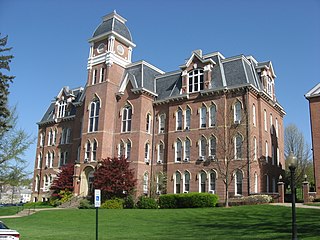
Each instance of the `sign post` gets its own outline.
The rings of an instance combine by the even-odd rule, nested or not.
[[[101,190],[99,189],[95,189],[95,200],[96,216],[96,240],[98,240],[98,209],[101,205]]]

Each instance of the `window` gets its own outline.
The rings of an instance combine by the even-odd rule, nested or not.
[[[205,106],[202,106],[200,110],[200,128],[205,128],[206,126],[206,110],[207,110]]]
[[[207,142],[205,137],[203,135],[200,140],[199,145],[200,146],[199,149],[199,156],[203,158],[206,156],[206,147],[207,143],[206,145]]]
[[[278,146],[277,149],[277,154],[276,158],[277,160],[276,165],[279,165],[280,161],[279,162],[280,158],[280,154]]]
[[[65,100],[60,100],[57,105],[57,113],[56,117],[58,118],[62,118],[65,117],[66,109],[67,105],[67,101]]]
[[[97,82],[97,69],[95,69],[93,70],[92,81],[92,85],[96,84]]]
[[[254,160],[257,160],[257,140],[255,136],[253,140],[254,150]]]
[[[269,151],[268,147],[268,143],[266,140],[265,145],[265,155],[266,161],[267,163],[269,159],[268,155],[269,157],[269,154],[268,149]]]
[[[273,133],[273,117],[271,113],[270,115],[270,131],[272,135]]]
[[[181,176],[180,172],[176,172],[175,174],[175,178],[174,181],[175,179],[174,186],[174,193],[178,193],[177,194],[181,193]]]
[[[235,177],[235,194],[238,195],[242,195],[242,189],[243,185],[242,187],[243,179],[243,174],[241,170],[237,170]]]
[[[118,146],[118,158],[119,158],[123,157],[125,153],[124,152],[124,147],[125,149],[124,143],[122,140]]]
[[[237,101],[234,106],[234,123],[239,124],[241,121],[241,103],[238,101]]]
[[[196,92],[204,89],[204,81],[203,70],[197,69],[190,72],[189,72],[188,76],[189,84],[189,93]]]
[[[176,130],[182,130],[182,111],[180,108],[176,113]]]
[[[184,143],[185,144],[184,149],[184,153],[185,161],[190,161],[190,144],[191,146],[190,141],[187,137]]]
[[[105,72],[105,68],[102,67],[100,70],[100,83],[104,81]]]
[[[161,114],[159,117],[159,133],[164,133],[165,127],[165,114]]]
[[[40,178],[38,174],[35,179],[34,191],[37,192],[38,192],[39,186],[39,180]]]
[[[150,156],[149,158],[150,150],[150,145],[151,144],[147,143],[145,145],[145,161],[146,163],[149,162]]]
[[[278,120],[276,117],[275,124],[275,128],[277,138],[278,136],[278,129],[279,131],[278,127],[279,128],[278,124]]]
[[[66,164],[68,160],[68,152],[66,151],[64,152],[60,152],[60,157],[59,166],[62,166]]]
[[[182,154],[182,143],[180,139],[177,139],[176,144],[176,162],[181,162]]]
[[[85,162],[88,162],[90,159],[91,148],[91,144],[90,141],[87,141],[87,143],[85,149]]]
[[[203,170],[200,174],[200,182],[199,180],[200,185],[199,192],[206,192],[206,179],[207,177],[205,172]]]
[[[148,194],[148,186],[149,176],[148,172],[145,172],[143,178],[143,192],[144,194]]]
[[[76,163],[79,163],[80,161],[80,156],[81,146],[79,145],[77,149],[77,156]]]
[[[275,165],[275,151],[274,153],[275,150],[273,145],[273,143],[271,147],[272,161],[272,165]]]
[[[191,110],[188,106],[186,109],[185,116],[185,129],[188,130],[190,129],[191,112]]]
[[[211,191],[213,193],[215,193],[216,187],[216,173],[215,171],[211,171],[210,174],[210,176],[209,180],[210,178],[209,191]]]
[[[163,174],[159,173],[156,175],[156,192],[157,194],[161,194],[161,190],[159,189],[161,189],[161,185],[162,175]]]
[[[39,146],[42,147],[44,146],[44,140],[43,133],[40,133],[39,142]]]
[[[130,160],[131,150],[131,142],[132,141],[128,140],[126,146],[126,156],[127,160]]]
[[[185,171],[184,174],[184,192],[189,192],[190,190],[190,173],[187,171]]]
[[[242,157],[242,136],[240,134],[236,134],[238,135],[235,138],[235,159],[241,159]]]
[[[254,175],[254,193],[258,193],[258,176],[256,172]]]
[[[268,194],[270,190],[269,183],[269,177],[270,176],[266,175],[266,191]]]
[[[276,191],[276,181],[274,177],[272,179],[272,192],[275,193]]]
[[[48,133],[48,146],[51,146],[53,142],[53,131],[51,128]]]
[[[266,132],[267,130],[267,113],[265,109],[264,111],[264,126]]]
[[[253,103],[252,110],[252,114],[253,126],[256,126],[256,108],[254,104]]]
[[[67,129],[63,128],[61,133],[60,144],[65,144],[66,134],[66,130]]]
[[[69,128],[67,128],[66,133],[66,144],[71,143],[71,129]]]
[[[267,92],[271,97],[272,95],[272,80],[268,75],[267,84]]]
[[[216,107],[217,106],[213,105],[210,107],[210,111],[209,126],[211,127],[216,126]]]
[[[146,132],[149,133],[150,133],[151,127],[151,114],[147,114],[146,121]]]
[[[209,143],[210,145],[210,156],[214,158],[216,157],[216,139],[213,135],[210,139]]]
[[[49,157],[49,167],[52,168],[53,168],[54,154],[54,152],[50,152]]]
[[[92,157],[92,161],[96,161],[97,159],[97,145],[98,145],[96,140],[94,140],[92,148],[92,152],[91,157]]]
[[[164,145],[161,141],[158,146],[158,163],[162,163],[164,158]]]
[[[130,132],[131,130],[132,113],[132,109],[131,106],[128,105],[123,108],[122,121],[122,132]]]
[[[37,169],[41,169],[42,165],[42,154],[41,151],[38,155],[37,164]]]
[[[100,101],[98,100],[93,100],[95,101],[91,102],[90,106],[89,123],[89,132],[94,132],[98,130],[99,113],[100,107]]]
[[[49,191],[49,179],[47,175],[45,175],[43,179],[43,191],[45,192]]]

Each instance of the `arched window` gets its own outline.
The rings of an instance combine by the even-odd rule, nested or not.
[[[126,159],[129,160],[130,160],[131,150],[131,142],[129,139],[126,144]]]
[[[49,167],[52,168],[53,168],[54,154],[54,152],[51,152],[49,156]]]
[[[273,133],[273,117],[271,113],[270,114],[270,131],[272,135]]]
[[[275,123],[275,127],[276,135],[278,138],[278,132],[279,128],[278,123],[278,119],[276,117]]]
[[[99,114],[100,106],[100,101],[97,99],[92,102],[91,102],[90,106],[89,121],[89,132],[93,132],[98,131]]]
[[[242,136],[239,134],[237,134],[234,141],[235,145],[234,147],[235,149],[235,159],[241,159],[242,157]]]
[[[269,148],[267,140],[265,143],[265,157],[267,163],[269,160]]]
[[[207,110],[206,106],[202,106],[200,109],[200,128],[205,128],[206,126],[206,116]]]
[[[100,83],[104,81],[105,72],[105,68],[102,67],[100,70]]]
[[[43,147],[44,145],[44,140],[43,133],[40,133],[39,142],[40,147]]]
[[[196,69],[188,73],[188,77],[189,93],[196,92],[204,89],[204,77],[203,70],[199,69]]]
[[[97,145],[98,145],[96,140],[94,140],[92,148],[92,152],[91,157],[92,157],[92,161],[96,161],[97,159]]]
[[[254,173],[254,193],[258,193],[258,177],[257,173]]]
[[[150,145],[151,144],[147,143],[145,145],[145,162],[148,163],[149,163],[150,159]]]
[[[41,169],[42,165],[42,154],[41,151],[38,155],[37,165],[37,169]]]
[[[50,152],[47,152],[45,160],[45,166],[46,168],[49,167],[50,156]]]
[[[39,175],[37,175],[35,179],[34,190],[36,192],[38,192],[40,179]]]
[[[158,157],[157,162],[159,163],[163,163],[164,157],[164,146],[163,142],[160,142],[158,146]]]
[[[182,191],[186,192],[189,192],[190,190],[190,173],[187,171],[185,171],[184,174],[184,190]]]
[[[207,174],[203,171],[201,171],[199,175],[200,175],[200,182],[199,180],[200,185],[199,192],[206,192],[206,182]]]
[[[186,162],[189,161],[190,161],[190,146],[191,144],[189,138],[186,138],[185,142],[184,143],[184,158]]]
[[[176,113],[176,130],[182,130],[182,109],[181,111],[180,107]]]
[[[122,119],[122,132],[130,132],[131,130],[132,113],[132,107],[129,105],[128,105],[123,108]]]
[[[253,104],[252,109],[252,116],[253,126],[256,126],[256,109],[255,104]]]
[[[65,144],[66,140],[66,128],[63,128],[61,133],[60,144]]]
[[[216,137],[214,136],[213,135],[210,139],[210,154],[209,154],[213,159],[216,158]]]
[[[264,110],[264,128],[266,132],[267,130],[267,113],[265,109]]]
[[[180,139],[177,139],[176,144],[176,162],[181,162],[182,158],[182,143]]]
[[[161,114],[159,117],[159,133],[164,133],[165,127],[165,114]]]
[[[216,107],[214,104],[210,106],[210,115],[209,122],[209,126],[212,127],[216,126]]]
[[[241,121],[241,103],[238,101],[237,101],[234,106],[234,123],[239,124]]]
[[[147,114],[146,121],[146,132],[149,133],[150,133],[151,127],[151,114]]]
[[[210,174],[210,179],[209,177],[210,182],[209,187],[209,192],[215,193],[216,189],[216,173],[215,171],[211,171]]]
[[[148,172],[145,172],[143,178],[143,192],[144,194],[148,194],[148,188],[149,176]]]
[[[45,175],[43,179],[43,191],[45,192],[49,191],[49,179],[47,175]]]
[[[85,162],[88,162],[90,159],[91,148],[91,144],[90,141],[87,141],[85,149],[85,160],[84,158]]]
[[[98,75],[97,71],[98,73],[97,69],[95,69],[93,70],[92,81],[92,85],[93,85],[97,83],[97,75]]]
[[[238,195],[242,195],[243,179],[243,174],[241,170],[237,170],[236,172],[235,179],[235,194]]]
[[[57,105],[57,113],[56,117],[58,118],[62,118],[65,117],[66,110],[67,104],[67,100],[60,100]]]
[[[185,129],[188,130],[190,129],[191,113],[191,110],[188,106],[186,109],[185,116]]]
[[[270,176],[266,175],[266,192],[269,193],[270,192],[269,181],[269,177]]]
[[[174,185],[175,183],[174,189],[174,193],[181,193],[181,176],[180,172],[177,171],[175,174],[175,180]]]
[[[202,160],[206,157],[206,150],[207,142],[205,137],[203,136],[202,136],[199,142],[199,157],[203,159]]]
[[[254,160],[257,160],[257,140],[255,136],[253,139],[254,153]]]
[[[72,143],[71,142],[71,128],[67,128],[66,131],[66,144]]]
[[[51,146],[52,145],[52,141],[53,131],[51,128],[48,133],[48,146]]]

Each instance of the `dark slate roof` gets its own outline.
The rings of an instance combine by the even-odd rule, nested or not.
[[[178,72],[168,73],[157,77],[155,83],[156,81],[156,91],[158,95],[157,101],[158,100],[163,100],[163,99],[172,97],[177,96],[181,93],[180,92],[182,85],[181,71],[176,71]]]
[[[44,115],[41,120],[40,123],[48,121],[53,120],[55,105],[55,104],[56,103],[52,102]]]
[[[97,28],[92,36],[93,38],[108,32],[113,31],[117,33],[128,40],[132,42],[132,37],[130,32],[126,25],[122,22],[117,19],[117,18],[114,17],[103,21]]]

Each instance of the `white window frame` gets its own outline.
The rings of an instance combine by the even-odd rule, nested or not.
[[[243,153],[242,149],[243,143],[243,139],[241,135],[239,134],[237,134],[234,138],[234,153],[235,159],[242,159],[242,155]],[[240,139],[241,143],[239,145],[239,149],[241,152],[241,154],[238,153],[238,142]]]
[[[91,149],[91,161],[97,161],[97,153],[98,143],[96,139],[94,139]]]
[[[190,191],[190,185],[191,175],[189,171],[185,171],[183,175],[183,193],[186,193]],[[187,177],[188,175],[188,179]]]
[[[242,171],[238,169],[235,173],[235,194],[236,196],[240,196],[243,195],[243,180],[244,178],[243,173]],[[238,184],[241,184],[241,193],[239,193]],[[238,176],[238,173],[241,173],[241,177],[241,181],[240,183],[238,178],[240,177],[240,176]]]
[[[89,162],[91,158],[91,143],[89,140],[86,142],[85,149],[85,156],[84,160],[85,162]]]
[[[159,163],[163,163],[164,159],[164,144],[161,140],[157,147],[157,162]]]
[[[175,162],[181,162],[182,160],[182,141],[179,139],[177,139],[175,143]],[[179,159],[180,157],[180,161]]]
[[[267,164],[269,161],[269,156],[268,158],[269,154],[269,148],[267,140],[265,143],[265,156]]]
[[[130,160],[131,154],[132,145],[131,140],[128,139],[125,145],[125,158],[128,160]]]
[[[265,108],[264,111],[264,127],[265,131],[268,131],[267,126],[267,113]]]
[[[97,77],[98,73],[97,69],[93,69],[92,78],[92,85],[94,85],[98,83],[97,81]]]
[[[191,110],[188,106],[185,111],[185,116],[184,121],[185,119],[184,123],[185,129],[188,130],[190,129],[191,119]]]
[[[278,133],[279,131],[278,120],[276,117],[275,124],[276,137],[279,137]]]
[[[44,141],[43,133],[40,133],[39,140],[39,146],[42,147],[43,147],[44,143],[43,139]]]
[[[150,143],[148,142],[145,143],[144,154],[145,158],[145,162],[149,162],[150,160]]]
[[[188,91],[189,93],[198,92],[202,90],[204,90],[204,71],[201,69],[194,69],[188,73]]]
[[[257,160],[257,141],[256,137],[253,138],[254,144],[254,160]]]
[[[174,194],[181,193],[181,183],[182,177],[180,172],[178,171],[177,170],[174,174],[174,182],[173,180],[174,186]],[[179,174],[179,184],[178,183],[177,177]],[[177,185],[179,185],[179,189],[179,191],[177,191]]]
[[[99,121],[100,106],[100,102],[99,100],[95,100],[90,103],[89,115],[88,128],[88,132],[94,132],[98,131]]]
[[[241,123],[242,117],[242,112],[241,114],[242,108],[242,106],[240,102],[238,100],[234,105],[233,110],[234,108],[234,123]]]
[[[131,129],[132,121],[132,106],[128,105],[126,105],[122,110],[122,121],[121,132],[125,133],[126,132],[131,132],[132,128]]]
[[[35,183],[34,190],[36,192],[38,192],[40,179],[39,175],[37,175],[35,179]]]
[[[188,162],[189,160],[190,162],[190,154],[191,142],[189,138],[185,138],[187,139],[184,141],[184,160]]]
[[[280,161],[280,152],[278,146],[277,149],[277,159],[276,157],[277,161],[276,165],[278,165],[279,167]]]
[[[216,125],[216,115],[217,111],[216,108],[216,104],[215,106],[214,104],[210,106],[209,115],[209,127],[215,127]]]
[[[253,104],[252,109],[252,114],[253,126],[256,127],[256,109],[255,104]]]
[[[201,157],[205,158],[207,153],[207,140],[203,135],[199,140],[199,157]]]
[[[148,190],[149,178],[149,173],[147,172],[145,172],[143,176],[143,192],[144,194],[148,194]]]
[[[209,188],[209,192],[216,193],[216,183],[217,175],[216,171],[212,170],[211,172],[210,170],[209,177],[209,186],[208,184]],[[214,174],[214,188],[212,188],[212,174]]]
[[[254,193],[258,193],[258,175],[255,171],[254,176]]]
[[[198,175],[199,181],[199,193],[204,192],[208,191],[207,190],[207,173],[204,171],[200,171]],[[204,182],[204,191],[202,191],[202,185]]]
[[[42,164],[41,165],[42,161],[42,154],[43,153],[39,152],[37,160],[37,169],[40,169]]]
[[[273,117],[271,112],[270,114],[270,131],[272,135],[273,133]]]
[[[164,133],[165,129],[165,122],[166,118],[165,114],[160,114],[159,117],[159,133]]]
[[[152,114],[148,113],[146,119],[146,132],[150,134],[151,130],[151,115]]]
[[[182,130],[183,113],[181,109],[179,108],[176,112],[176,131]]]
[[[102,83],[104,79],[105,73],[105,69],[106,68],[102,67],[100,69],[100,78],[99,82]]]
[[[202,106],[199,111],[200,111],[200,126],[198,127],[202,128],[206,128],[207,127],[206,122],[207,109],[206,106]]]
[[[209,151],[209,156],[216,158],[214,157],[216,157],[217,141],[216,137],[215,136],[211,136],[209,140],[209,149],[208,153]],[[212,142],[213,141],[214,141],[214,145],[215,145],[213,149]],[[215,149],[214,150],[214,151],[211,150]]]
[[[58,118],[62,118],[65,117],[67,105],[67,100],[63,100],[65,99],[61,100],[60,100],[57,105],[57,113],[56,117]]]

